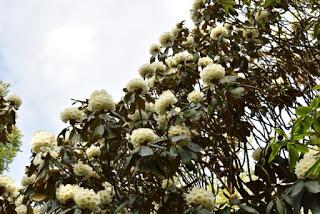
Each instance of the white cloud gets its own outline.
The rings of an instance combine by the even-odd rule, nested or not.
[[[0,71],[0,78],[12,83],[12,92],[20,95],[23,99],[23,105],[19,113],[18,124],[23,133],[23,152],[18,155],[9,174],[18,180],[24,174],[24,166],[28,164],[31,137],[33,132],[38,129],[44,129],[56,133],[64,126],[60,120],[59,113],[66,107],[71,105],[70,98],[88,98],[92,90],[104,88],[118,100],[123,94],[122,89],[131,78],[138,76],[137,71],[140,65],[149,60],[148,49],[151,44],[157,42],[162,32],[169,30],[179,21],[188,19],[192,0],[142,0],[134,1],[130,0],[116,1],[94,0],[90,1],[84,0],[31,0],[27,1],[17,0],[0,0],[0,44],[1,66],[4,70]]]

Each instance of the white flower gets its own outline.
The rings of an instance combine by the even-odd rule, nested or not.
[[[206,66],[200,74],[200,76],[202,80],[204,83],[209,85],[213,80],[218,79],[222,79],[225,75],[225,68],[219,64],[208,64],[210,65]]]
[[[22,102],[21,98],[19,96],[15,95],[11,95],[7,97],[7,101],[8,101],[13,103],[15,107],[19,108],[21,106]]]
[[[56,190],[56,197],[61,203],[65,203],[70,200],[74,200],[75,193],[78,187],[78,186],[73,185],[69,184],[65,185],[61,184],[60,185]]]
[[[191,133],[188,127],[187,127],[183,125],[174,125],[176,126],[171,126],[169,129],[168,133],[169,137],[173,137],[177,136],[186,135],[190,140],[191,134]]]
[[[187,41],[183,41],[182,44],[183,45],[187,47],[191,47],[194,43],[194,37],[191,35],[189,35],[186,40]]]
[[[219,39],[228,35],[228,31],[225,27],[221,26],[217,26],[211,30],[210,37],[214,40],[219,40]]]
[[[165,59],[166,64],[171,68],[175,66],[175,64],[176,66],[175,61],[173,57],[169,57]]]
[[[258,11],[255,15],[255,20],[260,24],[262,24],[266,22],[268,18],[269,14],[266,10],[261,10],[263,11]]]
[[[162,72],[166,71],[166,65],[162,62],[154,62],[151,64],[154,68],[155,72]]]
[[[15,208],[15,210],[17,213],[18,214],[27,214],[27,207],[24,205],[22,204],[20,205]]]
[[[35,132],[32,138],[31,144],[32,146],[32,150],[34,153],[38,153],[42,151],[44,151],[45,148],[48,147],[56,146],[57,144],[56,140],[54,135],[48,132],[44,131],[39,131]]]
[[[101,151],[100,147],[93,145],[90,146],[90,147],[86,149],[86,154],[88,158],[88,159],[92,159],[96,157],[99,157],[101,153]]]
[[[155,104],[155,111],[159,114],[165,114],[167,111],[168,107],[169,107],[174,104],[178,102],[177,98],[175,96],[171,91],[167,90],[162,93],[156,101]]]
[[[113,194],[112,189],[112,185],[110,183],[106,182],[105,182],[101,185],[103,185],[105,189],[98,192],[98,193],[100,196],[101,201],[100,204],[109,204],[111,203]]]
[[[213,209],[214,205],[214,195],[210,192],[202,188],[196,187],[194,187],[189,193],[185,195],[185,198],[186,202],[190,205],[201,205],[206,208],[210,210]]]
[[[162,47],[168,47],[172,41],[173,41],[174,37],[172,33],[173,32],[166,32],[164,33],[163,33],[160,37],[159,41]]]
[[[42,152],[39,152],[35,157],[32,162],[33,165],[38,166],[36,167],[40,170],[43,168],[44,164],[44,159],[42,159]]]
[[[199,9],[205,4],[206,0],[194,0],[193,5],[193,7],[191,7],[195,10],[198,10]]]
[[[90,189],[86,189],[79,187],[81,188],[77,188],[77,189],[74,196],[74,200],[77,205],[82,209],[88,209],[92,211],[96,211],[97,210],[101,200],[100,197],[101,196],[93,191],[95,190]]]
[[[71,120],[80,120],[83,115],[83,114],[84,113],[77,108],[66,108],[62,113],[61,111],[60,117],[62,121],[66,123],[67,122]]]
[[[111,96],[104,90],[97,90],[93,92],[92,91],[90,98],[88,106],[88,108],[90,111],[109,110],[114,110],[115,108],[115,104]]]
[[[194,60],[194,56],[192,54],[185,50],[185,51],[180,52],[174,55],[173,60],[174,65],[179,65],[177,64],[183,63],[188,61],[192,61]]]
[[[259,146],[257,149],[256,148],[252,154],[252,158],[256,161],[259,161],[260,160],[263,153],[263,151]]]
[[[43,207],[39,206],[38,207],[34,207],[33,209],[33,213],[36,214],[41,214],[41,208]]]
[[[258,36],[258,32],[253,28],[252,27],[248,27],[244,29],[243,30],[243,37],[248,38],[246,39],[255,38]]]
[[[298,179],[302,179],[306,178],[306,174],[308,170],[312,167],[315,162],[316,164],[316,162],[318,158],[313,156],[309,157],[305,157],[298,161],[295,167],[295,174],[297,175]],[[318,177],[317,175],[309,174],[307,178],[314,179],[318,179]]]
[[[78,176],[83,176],[85,180],[91,177],[94,173],[94,172],[91,166],[88,165],[83,163],[82,161],[78,161],[78,163],[77,163],[73,166],[74,168],[74,173]]]
[[[36,179],[36,175],[34,174],[30,175],[32,176],[24,175],[24,176],[21,181],[21,185],[23,186],[27,186],[32,184],[34,183]]]
[[[175,39],[177,36],[178,36],[181,30],[182,29],[176,26],[173,28],[172,28],[171,32]]]
[[[148,79],[147,78],[147,83],[150,88],[156,87],[155,86],[155,79],[156,81],[155,76],[152,77]]]
[[[192,103],[198,103],[202,102],[202,101],[204,97],[204,93],[199,91],[193,90],[195,91],[190,92],[188,95],[187,100]]]
[[[237,76],[240,78],[245,79],[245,74],[243,73],[237,73]]]
[[[284,83],[284,81],[282,77],[280,77],[274,80],[272,80],[272,83],[279,85],[285,84]]]
[[[144,94],[148,93],[149,89],[146,83],[143,79],[137,78],[130,80],[127,85],[126,87],[129,92],[137,93],[142,95],[146,95]]]
[[[153,131],[152,129],[146,128],[141,128],[133,130],[131,135],[130,136],[130,141],[132,145],[136,148],[140,146],[140,145],[152,143],[153,142],[159,138]]]
[[[144,64],[139,68],[139,73],[142,78],[149,78],[153,76],[155,72],[155,68],[152,64],[148,63]]]
[[[207,57],[203,57],[199,59],[198,63],[199,65],[204,67],[208,65],[213,63],[213,61],[210,57],[206,56]]]
[[[149,53],[152,55],[158,54],[161,50],[161,46],[158,44],[152,44],[149,50]]]
[[[4,175],[0,175],[0,187],[4,187],[4,192],[5,190],[4,196],[9,197],[15,197],[18,193],[18,189],[14,181],[9,177]]]
[[[159,129],[165,129],[167,126],[169,121],[168,120],[166,115],[158,115],[160,116],[156,117],[157,123]]]

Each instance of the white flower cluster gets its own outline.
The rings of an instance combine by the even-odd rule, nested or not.
[[[256,29],[253,27],[247,27],[243,29],[243,37],[249,39],[258,37],[258,33]]]
[[[17,214],[27,214],[27,207],[25,205],[21,204],[17,206],[16,206],[15,210]]]
[[[195,90],[191,92],[190,92],[187,97],[187,100],[191,103],[196,103],[194,104],[198,103],[202,102],[202,101],[204,97],[204,93],[196,90]]]
[[[90,147],[86,149],[86,154],[89,160],[90,158],[90,160],[96,157],[99,157],[101,153],[101,150],[99,146],[91,145]]]
[[[126,87],[129,92],[138,93],[142,95],[146,95],[144,94],[148,93],[149,89],[146,83],[143,79],[137,78],[130,80],[127,85]]]
[[[211,30],[210,37],[214,40],[218,40],[228,35],[228,31],[225,27],[221,26],[217,26]]]
[[[198,64],[203,67],[207,66],[208,65],[213,63],[213,61],[210,57],[206,56],[207,57],[203,57],[199,59]]]
[[[167,32],[163,33],[160,37],[159,41],[162,47],[168,47],[174,39],[174,34],[173,36],[172,32]]]
[[[206,0],[194,0],[193,5],[193,9],[196,10],[200,9],[204,4],[205,4]]]
[[[60,117],[62,121],[66,123],[71,120],[75,120],[76,121],[81,119],[83,115],[83,112],[81,111],[77,108],[66,108],[65,110],[61,112]]]
[[[189,205],[201,205],[206,208],[210,210],[214,207],[214,195],[210,192],[202,188],[196,187],[194,187],[189,193],[185,195],[185,199]]]
[[[176,104],[178,101],[174,94],[171,91],[167,90],[162,93],[156,101],[155,104],[155,111],[160,115],[162,115],[166,113],[169,106]]]
[[[41,153],[39,152],[45,151],[46,148],[56,146],[57,144],[56,140],[54,135],[48,132],[44,131],[38,131],[36,132],[35,132],[32,138],[31,144],[32,146],[32,152],[37,153]]]
[[[36,180],[36,176],[37,175],[33,174],[30,176],[26,175],[22,178],[21,183],[22,186],[27,186],[33,184]]]
[[[182,135],[186,135],[189,139],[191,137],[191,133],[189,129],[189,128],[184,125],[174,125],[176,126],[171,126],[169,129],[168,133],[169,137],[173,137]]]
[[[56,190],[56,197],[61,203],[65,203],[69,201],[70,200],[74,200],[75,193],[78,187],[79,186],[69,184],[63,185],[61,184]]]
[[[78,161],[77,163],[73,165],[74,169],[74,173],[78,176],[83,176],[85,180],[90,178],[90,177],[94,175],[94,172],[91,166],[88,165],[83,163],[82,161]]]
[[[222,79],[225,75],[225,69],[222,65],[213,63],[206,66],[200,74],[200,76],[203,82],[208,85],[212,83],[212,81],[218,79],[216,80]]]
[[[190,47],[194,44],[194,37],[191,35],[189,35],[186,40],[187,41],[183,41],[182,44],[183,46]]]
[[[149,78],[153,76],[155,72],[155,68],[152,64],[148,63],[144,64],[139,68],[139,73],[142,78]]]
[[[88,105],[88,109],[91,111],[108,110],[114,110],[115,108],[115,104],[111,96],[104,90],[97,90],[93,92],[92,91]]]
[[[4,175],[0,175],[0,187],[3,187],[5,192],[0,196],[1,199],[1,196],[4,196],[10,200],[11,200],[18,195],[18,189],[14,181],[9,177]]]
[[[152,44],[149,50],[149,53],[152,55],[158,54],[161,50],[161,46],[158,44]]]
[[[306,174],[308,171],[315,163],[320,157],[320,151],[316,149],[309,149],[309,152],[305,154],[303,158],[298,161],[295,168],[295,174],[297,175],[298,179],[303,179],[307,178],[312,179],[318,179],[318,175],[310,174],[306,177]]]
[[[148,117],[146,112],[142,110],[140,111],[138,108],[137,110],[136,108],[135,113],[131,114],[128,115],[128,118],[134,122],[142,120],[146,120],[147,118]]]
[[[101,199],[100,198],[100,194],[95,193],[94,190],[90,189],[87,189],[79,187],[76,190],[74,197],[74,200],[77,205],[82,209],[88,209],[92,211],[97,211],[97,210],[99,207]]]
[[[16,108],[19,108],[21,106],[22,102],[21,98],[19,96],[15,95],[11,95],[7,97],[7,101],[12,102]]]
[[[99,196],[100,194],[100,198],[101,202],[100,203],[104,205],[106,204],[110,204],[112,200],[113,193],[112,189],[112,185],[110,183],[106,182],[104,182],[103,185],[105,189],[98,192]]]
[[[174,55],[172,59],[173,60],[172,63],[174,63],[170,66],[173,67],[181,63],[186,63],[184,62],[192,61],[194,60],[194,56],[192,54],[185,50],[185,51],[180,52]]]
[[[140,145],[152,143],[153,142],[159,138],[158,135],[155,134],[152,129],[146,128],[141,128],[133,130],[131,135],[130,136],[130,141],[132,145],[136,148],[140,146]]]
[[[152,65],[156,73],[162,72],[166,71],[166,65],[162,62],[154,62],[150,65]]]

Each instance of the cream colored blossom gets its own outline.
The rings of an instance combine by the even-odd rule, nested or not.
[[[160,116],[156,117],[157,123],[159,129],[165,129],[167,126],[169,121],[168,120],[166,115],[158,115]]]
[[[225,68],[219,64],[208,64],[210,65],[206,66],[200,74],[200,76],[202,80],[204,83],[209,85],[213,80],[218,79],[218,80],[223,78],[225,75]]]
[[[206,56],[207,57],[203,57],[199,59],[198,63],[199,65],[204,67],[208,65],[213,63],[213,61],[210,57]]]
[[[101,150],[99,146],[91,145],[90,147],[86,149],[86,154],[89,160],[90,158],[90,160],[96,157],[99,157],[101,153]]]
[[[194,0],[192,8],[195,10],[198,10],[199,9],[205,4],[206,0]]]
[[[259,161],[261,159],[263,152],[263,151],[259,146],[257,149],[256,148],[252,154],[252,158],[256,161]]]
[[[176,63],[173,57],[169,57],[165,59],[166,64],[171,68],[173,68],[176,64],[174,63]]]
[[[14,181],[14,180],[9,177],[4,175],[0,175],[0,187],[4,187],[4,191],[6,192],[2,194],[6,197],[12,198],[15,197],[18,193],[18,189]]]
[[[23,186],[27,186],[33,184],[36,180],[36,175],[34,174],[30,175],[32,176],[24,175],[24,176],[21,181],[21,185]]]
[[[31,144],[32,148],[32,152],[37,153],[44,151],[45,148],[48,147],[56,146],[57,144],[56,140],[54,135],[48,132],[44,131],[39,131],[35,132],[32,138]]]
[[[36,206],[38,207],[34,207],[33,210],[33,214],[41,214],[41,212],[42,206]]]
[[[174,55],[173,60],[174,65],[179,65],[177,64],[188,62],[188,61],[192,61],[194,60],[194,56],[192,54],[185,50],[185,51],[180,52]]]
[[[141,145],[148,144],[153,142],[159,138],[154,132],[152,129],[146,128],[139,128],[134,130],[133,130],[131,135],[130,136],[130,141],[132,145],[136,148],[140,146]]]
[[[82,161],[78,161],[73,167],[74,169],[74,173],[78,176],[83,176],[85,180],[86,179],[91,178],[89,177],[93,176],[94,172],[91,166],[88,165],[83,163]]]
[[[22,204],[18,206],[15,208],[16,213],[19,214],[27,214],[27,207],[24,205]]]
[[[139,73],[142,78],[149,78],[153,76],[155,72],[155,68],[152,64],[148,63],[144,64],[139,68]]]
[[[297,175],[298,179],[303,179],[307,178],[312,179],[318,179],[318,175],[313,174],[309,174],[307,177],[306,174],[308,171],[316,162],[320,157],[320,150],[316,149],[312,148],[314,149],[309,149],[309,152],[306,153],[303,158],[298,161],[295,167],[295,174]]]
[[[150,77],[152,78],[147,79],[147,83],[150,88],[154,88],[155,87],[155,83],[156,79],[155,76]]]
[[[137,78],[130,80],[127,85],[126,87],[129,92],[137,93],[142,95],[146,95],[144,94],[148,93],[149,89],[146,83],[143,79]]]
[[[168,47],[171,43],[173,41],[174,37],[172,33],[173,32],[166,32],[164,33],[160,36],[160,37],[159,41],[162,47]]]
[[[192,103],[196,103],[194,104],[198,103],[202,102],[202,101],[204,97],[204,93],[199,91],[193,90],[195,91],[190,92],[187,97],[187,100]]]
[[[88,209],[95,212],[98,208],[101,200],[100,197],[101,196],[93,191],[95,190],[82,188],[77,188],[77,189],[74,196],[74,200],[77,205],[82,209]]]
[[[22,102],[21,98],[19,96],[15,95],[11,95],[7,97],[7,101],[8,101],[14,104],[15,107],[19,108],[21,106]]]
[[[146,112],[142,110],[136,109],[134,114],[132,114],[128,115],[128,118],[134,122],[142,120],[146,120],[147,118],[147,114]]]
[[[189,35],[186,39],[186,41],[183,41],[182,44],[183,46],[190,47],[194,44],[194,37],[191,35]]]
[[[161,49],[161,46],[158,44],[152,44],[149,50],[149,52],[152,56],[153,55],[160,53]]]
[[[162,188],[164,189],[171,188],[176,186],[174,180],[172,179],[168,179],[170,178],[162,180]]]
[[[219,40],[219,39],[228,35],[228,31],[225,27],[221,26],[217,26],[211,30],[210,37],[214,40]]]
[[[272,80],[272,83],[279,85],[285,84],[284,83],[284,81],[282,77],[280,77],[274,80]]]
[[[163,62],[159,62],[159,61],[157,62],[153,62],[151,65],[153,66],[156,73],[161,73],[165,71],[166,71],[166,66]]]
[[[210,210],[214,208],[214,195],[210,192],[202,188],[196,187],[194,187],[189,193],[185,195],[185,199],[188,204],[191,205],[201,205],[206,208]]]
[[[169,129],[168,133],[169,137],[173,137],[177,136],[186,135],[190,140],[191,134],[191,133],[189,129],[189,128],[184,125],[174,125],[176,126],[171,126]]]
[[[60,184],[60,185],[56,190],[56,197],[61,203],[65,203],[70,200],[74,200],[75,193],[78,187],[78,186],[73,185],[69,184],[63,185],[64,184]]]
[[[159,114],[161,115],[166,113],[168,108],[169,107],[174,104],[178,102],[177,98],[175,96],[171,91],[167,90],[162,93],[156,101],[155,104],[155,111]]]
[[[232,93],[233,95],[240,96],[245,90],[245,88],[243,87],[237,87],[232,89],[231,88],[230,93]]]
[[[110,204],[112,200],[113,193],[112,186],[110,183],[106,182],[104,182],[103,185],[105,189],[98,192],[98,193],[100,196],[101,201],[100,204]]]
[[[111,111],[115,109],[115,104],[113,100],[111,95],[110,95],[104,90],[97,90],[93,92],[92,92],[89,100],[88,109],[91,111],[110,110],[112,110]]]
[[[66,123],[67,122],[71,120],[80,120],[82,118],[83,114],[84,113],[77,108],[66,108],[62,113],[61,111],[60,117],[62,121]]]

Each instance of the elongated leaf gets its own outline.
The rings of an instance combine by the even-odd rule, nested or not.
[[[320,191],[320,185],[319,181],[315,180],[317,181],[306,181],[304,184],[304,185],[308,191],[308,192],[315,193],[319,193]]]
[[[141,146],[139,154],[141,154],[139,155],[143,157],[146,156],[150,156],[154,154],[152,149],[148,146]]]

